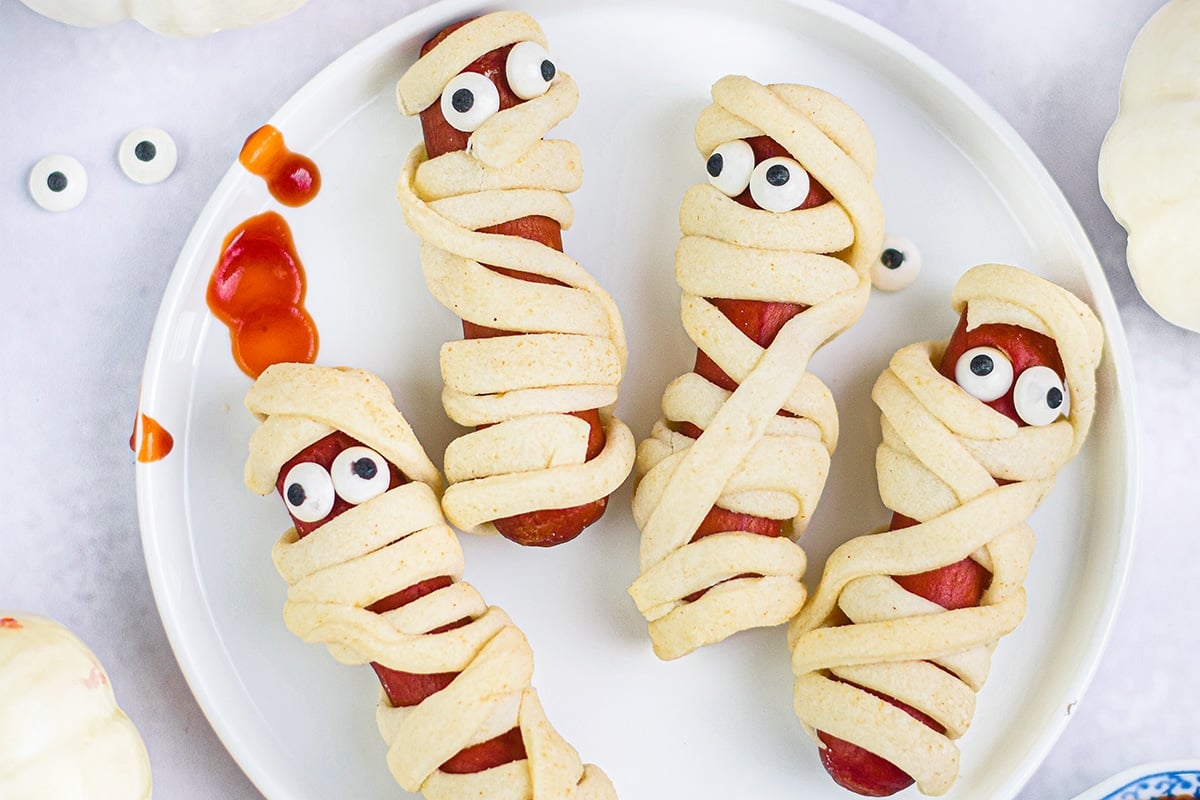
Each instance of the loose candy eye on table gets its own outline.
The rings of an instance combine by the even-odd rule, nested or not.
[[[29,190],[35,202],[47,211],[66,211],[78,206],[86,196],[88,181],[86,172],[82,164],[75,158],[67,155],[58,154],[45,157],[35,164],[29,175]]]
[[[118,149],[118,161],[125,175],[135,182],[146,185],[155,184],[163,181],[173,173],[177,162],[177,147],[172,137],[163,130],[151,127],[143,127],[131,131],[121,142]]]
[[[920,271],[922,261],[920,252],[916,245],[908,238],[894,234],[888,233],[885,238],[880,256],[871,267],[871,279],[875,288],[882,291],[893,292],[906,288],[915,281]]]
[[[77,207],[86,196],[88,185],[87,172],[77,158],[63,154],[53,154],[38,161],[30,171],[28,185],[31,196],[38,205],[49,211],[65,211]],[[169,134],[159,128],[141,127],[130,132],[118,146],[117,159],[125,175],[135,182],[146,185],[159,183],[171,175],[177,163],[177,147]]]

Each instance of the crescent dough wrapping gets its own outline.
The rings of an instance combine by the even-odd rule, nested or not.
[[[789,522],[793,538],[801,534],[822,492],[837,436],[837,414],[829,389],[806,369],[813,352],[858,320],[869,297],[869,267],[879,254],[884,232],[880,203],[871,183],[875,166],[875,146],[863,120],[839,99],[815,88],[792,85],[764,86],[742,76],[721,78],[712,88],[713,104],[701,112],[695,142],[705,157],[723,142],[765,134],[781,144],[835,199],[820,206],[783,213],[746,208],[708,184],[693,186],[685,195],[679,217],[683,235],[676,252],[676,277],[683,291],[682,320],[689,337],[740,385],[731,394],[691,371],[668,385],[663,400],[663,416],[638,448],[637,471],[641,478],[633,499],[634,516],[641,530],[640,575],[628,590],[648,623],[656,654],[673,659],[744,629],[783,623],[796,614],[805,600],[803,551],[793,540],[733,531],[689,541],[713,504],[740,513]],[[787,322],[765,350],[744,335],[707,298],[735,298],[803,304],[810,307]],[[672,424],[687,421],[705,430],[696,440],[674,431]],[[712,586],[693,603],[683,598]]]
[[[919,522],[913,527],[858,537],[843,544],[829,557],[819,587],[790,627],[795,711],[810,733],[819,730],[858,745],[888,760],[913,777],[924,794],[947,792],[958,772],[958,750],[953,741],[965,732],[974,714],[975,695],[986,680],[993,648],[1023,617],[1025,606],[1023,583],[1034,547],[1034,533],[1024,522],[1052,487],[1058,471],[1081,447],[1091,422],[1103,333],[1092,311],[1068,291],[1015,267],[991,264],[974,267],[961,278],[953,293],[953,307],[967,310],[969,329],[992,322],[1019,326],[1050,336],[1058,345],[1070,394],[1070,416],[1043,427],[1022,427],[969,395],[937,371],[945,344],[922,342],[899,350],[875,385],[872,396],[882,411],[883,440],[876,461],[881,496],[888,507]],[[948,610],[907,591],[888,576],[924,573],[972,557],[993,575],[978,607]],[[886,702],[840,680],[871,689],[925,713],[946,729],[942,735]],[[1001,486],[993,475],[1012,482]]]
[[[283,615],[288,629],[306,641],[325,644],[335,659],[347,664],[377,663],[395,670],[422,674],[460,672],[450,685],[411,708],[393,707],[382,690],[376,720],[388,747],[387,763],[397,782],[408,791],[419,791],[432,800],[485,797],[501,800],[557,800],[561,798],[616,798],[612,785],[599,768],[582,764],[577,754],[549,725],[531,685],[532,654],[526,638],[499,607],[489,606],[471,585],[461,581],[464,560],[457,538],[444,521],[438,500],[439,476],[381,380],[365,371],[280,363],[267,369],[251,388],[245,404],[263,422],[251,437],[246,484],[261,495],[272,492],[280,467],[301,450],[336,430],[350,434],[394,463],[411,481],[345,511],[300,540],[293,526],[272,549],[275,566],[290,585]],[[459,751],[515,728],[519,727],[528,758],[473,774],[447,774],[437,768]],[[376,615],[365,607],[421,581],[447,575],[454,582],[392,611]],[[469,617],[471,623],[438,634],[425,633]]]
[[[566,229],[574,213],[564,193],[578,189],[582,179],[579,150],[571,142],[541,138],[575,109],[579,92],[571,77],[559,69],[546,94],[497,113],[471,134],[468,149],[429,159],[423,145],[414,148],[404,165],[397,193],[407,223],[422,241],[421,260],[429,289],[441,303],[469,322],[525,334],[453,341],[442,347],[443,403],[448,416],[463,426],[492,426],[463,435],[446,449],[444,465],[449,485],[442,500],[445,513],[454,526],[471,533],[496,533],[492,520],[541,509],[579,506],[609,495],[624,481],[634,462],[634,440],[627,426],[611,414],[627,359],[623,325],[613,300],[576,261],[551,247],[521,237],[477,232],[480,228],[531,215],[549,216]],[[546,42],[534,19],[520,12],[498,12],[475,19],[454,32],[416,62],[398,83],[399,106],[407,114],[417,114],[436,100],[449,80],[468,64],[493,49],[524,40]],[[607,443],[599,455],[585,461],[589,426],[567,412],[600,408]],[[485,264],[553,278],[564,286],[528,282],[490,270]]]

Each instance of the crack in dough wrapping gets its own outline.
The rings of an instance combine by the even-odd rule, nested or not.
[[[712,86],[713,103],[700,114],[695,141],[703,158],[724,142],[765,134],[783,146],[834,198],[810,209],[776,213],[744,207],[708,184],[694,186],[685,193],[679,217],[683,235],[676,252],[676,277],[683,291],[681,320],[691,340],[740,386],[729,393],[690,371],[666,387],[662,417],[638,449],[634,516],[641,530],[640,575],[628,590],[648,623],[656,654],[673,659],[747,628],[781,624],[796,615],[805,599],[805,555],[793,539],[801,535],[823,489],[839,428],[830,390],[806,369],[813,352],[857,321],[869,297],[869,266],[879,254],[883,236],[882,210],[871,181],[875,170],[875,145],[862,119],[840,99],[815,88],[793,85],[764,86],[742,76],[727,76]],[[748,299],[810,306],[785,324],[767,349],[757,346],[707,298]],[[737,512],[786,522],[791,537],[774,538],[738,532],[720,532],[688,543],[713,504]],[[672,430],[680,422],[691,422],[705,431],[696,441]],[[710,587],[700,598],[688,603],[687,596]]]
[[[1066,290],[1015,267],[987,264],[970,269],[958,282],[951,301],[957,312],[966,309],[969,329],[992,323],[1018,325],[1050,336],[1058,345],[1070,393],[1070,416],[1043,427],[1021,427],[968,394],[938,371],[945,345],[926,341],[899,350],[874,386],[872,396],[882,413],[883,438],[876,461],[880,493],[887,507],[919,523],[911,527],[861,536],[844,543],[829,557],[818,588],[790,627],[795,711],[810,733],[821,731],[870,750],[912,776],[923,793],[937,795],[948,791],[958,772],[957,740],[967,729],[974,713],[975,696],[988,676],[991,654],[999,639],[1016,628],[1025,613],[1024,581],[1034,547],[1034,533],[1024,522],[1052,487],[1059,469],[1082,447],[1095,407],[1095,374],[1103,343],[1102,329],[1090,309]],[[978,607],[947,610],[904,589],[889,576],[923,573],[953,564],[970,556],[993,575]],[[893,705],[848,684],[852,683],[898,700],[928,715],[947,730],[941,735]],[[1013,483],[998,485],[995,475]]]
[[[284,617],[287,628],[306,642],[324,644],[337,661],[355,666],[374,662],[394,670],[423,674],[461,672],[447,687],[412,707],[393,707],[381,689],[376,723],[388,747],[387,764],[396,781],[408,792],[420,791],[431,800],[455,800],[483,796],[508,800],[615,800],[615,790],[601,769],[581,762],[576,751],[549,725],[532,686],[533,656],[525,637],[500,608],[488,605],[474,587],[462,581],[463,555],[456,535],[445,522],[439,503],[440,478],[382,381],[366,371],[280,363],[265,370],[249,392],[245,405],[263,422],[252,436],[246,470],[247,485],[261,495],[273,491],[280,467],[301,450],[337,429],[353,436],[391,460],[411,481],[351,508],[300,539],[294,527],[283,534],[273,548],[273,562],[289,585]],[[514,729],[519,727],[527,758],[480,772],[460,775],[441,772],[438,767],[463,749]],[[419,582],[449,575],[451,584],[380,615],[366,609],[370,605]],[[441,633],[426,633],[470,617],[470,623]]]
[[[546,94],[497,113],[471,134],[467,149],[429,159],[423,144],[415,147],[405,162],[397,193],[407,224],[422,239],[421,260],[428,287],[437,300],[468,322],[525,334],[447,342],[442,349],[443,405],[451,419],[463,426],[496,426],[462,435],[444,454],[449,485],[442,500],[446,516],[457,528],[472,533],[495,534],[494,520],[533,511],[585,505],[611,494],[627,478],[634,461],[634,439],[627,426],[612,413],[627,360],[623,324],[613,298],[574,260],[552,247],[516,236],[482,233],[478,229],[534,214],[550,217],[566,229],[574,213],[564,193],[578,189],[583,179],[578,149],[571,142],[541,138],[575,109],[579,91],[570,76],[559,69]],[[500,12],[469,21],[420,58],[398,82],[399,106],[405,114],[416,114],[428,107],[461,69],[492,49],[528,39],[546,45],[538,23],[520,12]],[[554,420],[592,407],[600,411],[606,446],[595,458],[585,461],[588,428]],[[565,286],[535,283],[494,272],[484,264],[549,277]]]

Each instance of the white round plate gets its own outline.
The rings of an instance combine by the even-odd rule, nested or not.
[[[552,134],[580,145],[586,177],[564,245],[617,298],[631,347],[618,411],[640,439],[650,431],[665,383],[690,367],[694,352],[680,326],[673,262],[679,203],[686,187],[705,178],[691,132],[713,81],[728,73],[819,86],[844,98],[864,116],[878,141],[878,185],[890,230],[913,239],[923,252],[924,270],[914,285],[896,295],[875,294],[860,324],[819,352],[811,368],[829,384],[839,404],[843,434],[825,496],[803,542],[811,557],[810,582],[835,545],[888,519],[875,490],[873,457],[880,426],[868,390],[895,350],[916,340],[947,337],[957,322],[947,300],[958,275],[978,262],[1019,264],[1061,283],[1091,303],[1107,327],[1108,344],[1099,376],[1099,411],[1090,441],[1031,521],[1040,541],[1028,582],[1028,618],[998,647],[973,727],[961,741],[962,769],[949,798],[1010,798],[1056,740],[1092,674],[1118,601],[1130,552],[1136,490],[1129,360],[1120,322],[1097,259],[1059,190],[1013,131],[961,83],[905,42],[842,8],[817,0],[682,3],[527,0],[522,6],[542,22],[559,64],[582,88],[579,110]],[[227,232],[253,214],[277,209],[290,225],[309,280],[306,305],[320,330],[319,364],[360,366],[382,375],[435,461],[458,431],[441,410],[438,349],[461,334],[457,319],[428,295],[418,263],[418,242],[405,226],[393,192],[402,160],[420,137],[419,124],[396,111],[393,86],[424,40],[450,21],[496,8],[474,0],[450,0],[404,18],[353,49],[313,79],[271,119],[291,148],[313,158],[324,175],[320,195],[301,209],[281,208],[258,179],[235,163],[195,224],[165,293],[148,353],[140,408],[175,436],[175,449],[161,461],[138,465],[137,483],[145,553],[159,609],[182,669],[215,730],[252,780],[270,799],[406,797],[392,782],[374,721],[377,684],[370,668],[348,668],[292,636],[281,622],[286,587],[270,561],[270,547],[288,523],[279,500],[254,496],[242,485],[242,466],[254,422],[241,402],[251,382],[232,362],[228,332],[207,310],[204,291]],[[537,658],[535,682],[551,720],[584,757],[606,769],[624,798],[841,797],[791,710],[791,679],[783,629],[752,631],[673,663],[657,661],[626,588],[636,576],[637,529],[631,519],[628,481],[601,522],[570,544],[549,550],[522,549],[500,538],[466,538],[467,578],[525,629]]]

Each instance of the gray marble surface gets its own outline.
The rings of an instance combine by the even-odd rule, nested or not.
[[[0,463],[5,464],[0,529],[0,609],[46,612],[74,629],[106,663],[123,704],[149,744],[159,798],[257,797],[256,791],[221,745],[188,690],[156,613],[139,536],[129,438],[146,347],[162,291],[188,231],[243,139],[325,64],[369,34],[425,2],[386,0],[352,4],[313,0],[291,16],[260,27],[184,41],[161,38],[130,22],[95,30],[72,28],[40,17],[15,0],[0,0],[0,384]],[[1159,0],[1009,0],[1003,3],[950,0],[845,0],[844,4],[899,34],[945,65],[1006,117],[1045,164],[1080,218],[1100,257],[1118,304],[1134,361],[1141,457],[1137,545],[1124,600],[1091,687],[1072,714],[1074,719],[1020,796],[1065,799],[1114,772],[1142,761],[1200,756],[1200,645],[1195,607],[1197,454],[1200,450],[1200,338],[1159,319],[1138,296],[1125,265],[1125,236],[1102,202],[1095,179],[1098,148],[1114,116],[1122,63],[1137,30],[1160,4]],[[181,153],[177,174],[149,194],[120,174],[113,155],[117,141],[140,124],[174,131]],[[90,171],[90,198],[70,215],[51,215],[34,206],[25,190],[28,170],[43,154],[75,154]]]

